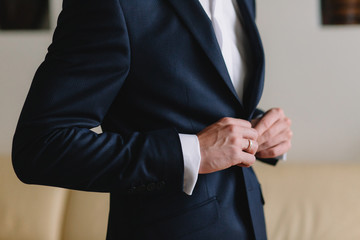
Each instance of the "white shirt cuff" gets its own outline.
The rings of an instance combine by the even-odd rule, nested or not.
[[[179,134],[183,154],[184,162],[184,173],[183,190],[186,194],[191,195],[195,187],[197,181],[200,164],[201,159],[200,146],[198,139],[196,135],[186,134]]]
[[[286,161],[287,159],[287,153],[283,153],[285,154],[279,156],[279,157],[276,158],[279,160]]]

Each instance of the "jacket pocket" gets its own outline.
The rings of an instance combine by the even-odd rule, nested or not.
[[[137,235],[136,239],[157,239],[159,240],[178,239],[185,235],[190,234],[205,228],[213,224],[217,221],[219,217],[218,202],[215,197],[203,202],[197,204],[191,207],[168,215],[164,217],[137,229]]]

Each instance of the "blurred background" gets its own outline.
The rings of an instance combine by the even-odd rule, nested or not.
[[[360,158],[360,128],[359,124],[360,110],[360,25],[322,25],[320,1],[312,0],[258,0],[257,21],[265,49],[266,57],[266,83],[261,105],[264,109],[274,106],[282,106],[292,119],[294,132],[293,147],[289,155],[289,161],[330,162],[358,162]],[[351,0],[348,2],[357,4],[358,16],[359,12],[360,1]],[[339,4],[346,1],[335,1]]]
[[[360,239],[360,208],[357,202],[360,197],[360,106],[360,24],[330,24],[332,19],[322,19],[320,0],[257,0],[257,22],[262,38],[266,55],[266,79],[264,93],[259,107],[265,110],[274,107],[282,107],[293,122],[293,147],[288,154],[288,161],[275,168],[259,164],[255,167],[263,187],[266,203],[265,208],[270,240],[303,240]],[[106,226],[107,206],[107,196],[43,187],[31,187],[21,184],[16,178],[11,168],[10,158],[12,138],[20,112],[35,71],[44,58],[62,5],[61,0],[50,0],[40,23],[10,29],[4,25],[4,0],[0,0],[0,181],[0,240],[37,240],[104,239]],[[347,22],[356,23],[356,16],[360,16],[360,0],[326,0],[338,4],[340,14],[346,1],[353,6]]]

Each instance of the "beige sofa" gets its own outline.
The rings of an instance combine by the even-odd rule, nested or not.
[[[266,203],[265,208],[269,240],[360,240],[360,164],[325,164],[321,165],[301,164],[293,164],[289,163],[280,163],[276,168],[259,163],[254,166],[261,182]],[[16,177],[12,169],[9,157],[1,157],[0,162],[0,240],[105,240],[108,209],[108,194],[80,192],[48,187],[24,185]]]

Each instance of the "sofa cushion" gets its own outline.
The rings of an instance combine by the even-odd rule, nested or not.
[[[70,195],[68,201],[67,208],[65,212],[65,217],[62,240],[105,240],[106,236],[106,232],[108,219],[109,205],[109,194],[103,193],[93,193],[77,191],[70,191]]]
[[[358,203],[360,198],[360,164],[337,164],[333,163],[315,164],[305,164],[280,163],[275,167],[260,163],[256,163],[254,168],[262,185],[263,194],[265,199],[265,211],[269,240],[319,240],[336,240],[340,239],[353,240],[360,240],[360,207]],[[105,239],[108,212],[109,194],[72,191],[63,189],[22,184],[15,176],[9,157],[2,157],[0,161],[0,240],[98,240]]]
[[[257,163],[255,169],[262,185],[263,193],[265,200],[265,211],[269,240],[337,240],[341,239],[352,240],[360,240],[360,164],[337,164],[333,163],[319,164],[301,164],[281,163],[274,167],[265,165],[261,163]]]
[[[10,157],[0,157],[0,240],[60,240],[65,207],[68,191],[62,189],[45,187],[41,186],[26,185],[20,182],[16,176],[12,168]]]

